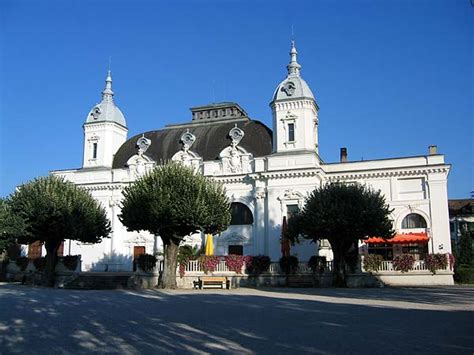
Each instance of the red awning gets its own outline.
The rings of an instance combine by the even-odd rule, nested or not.
[[[379,237],[371,237],[364,241],[367,244],[401,244],[424,243],[428,243],[429,238],[426,233],[423,232],[421,233],[397,234],[392,238],[386,239]]]

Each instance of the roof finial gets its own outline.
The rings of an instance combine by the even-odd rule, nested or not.
[[[291,47],[290,54],[291,58],[290,62],[287,67],[288,71],[288,75],[297,76],[299,76],[301,66],[297,61],[297,51],[295,46],[295,42],[293,39],[291,42]]]
[[[113,100],[113,96],[114,94],[112,90],[112,78],[110,69],[109,68],[106,79],[106,84],[105,88],[102,93],[102,100],[105,101],[111,101]]]

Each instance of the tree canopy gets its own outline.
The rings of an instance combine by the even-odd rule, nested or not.
[[[382,194],[363,185],[357,184],[346,185],[339,183],[335,183],[322,186],[313,191],[308,198],[302,211],[289,221],[289,233],[293,240],[297,242],[300,235],[301,237],[315,241],[325,239],[329,241],[334,255],[334,273],[336,285],[345,285],[345,266],[349,251],[357,248],[358,241],[373,236],[389,238],[393,235],[392,222],[389,217],[391,212]]]
[[[24,219],[17,215],[12,213],[8,199],[0,199],[0,254],[8,249],[12,245],[16,243],[16,239],[18,236],[22,236],[26,234],[26,223]]]
[[[120,219],[129,231],[135,231],[146,230],[155,235],[159,235],[164,242],[165,266],[162,282],[162,286],[166,288],[176,288],[176,272],[178,247],[183,238],[195,232],[216,233],[226,229],[230,222],[230,205],[222,185],[205,177],[191,169],[175,163],[168,163],[157,168],[140,178],[124,190]]]
[[[44,243],[47,253],[46,257],[45,282],[50,286],[54,281],[54,268],[57,261],[57,251],[64,239],[70,239],[88,243],[98,243],[104,238],[109,236],[110,230],[110,223],[107,218],[104,208],[86,191],[70,182],[66,181],[61,177],[50,175],[50,176],[38,178],[21,186],[9,197],[8,204],[12,220],[25,225],[23,229],[10,225],[6,230],[13,228],[15,236],[20,243],[29,244],[37,241]]]

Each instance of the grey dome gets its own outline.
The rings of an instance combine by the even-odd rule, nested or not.
[[[305,98],[314,100],[314,96],[311,90],[306,82],[302,79],[300,75],[301,67],[297,60],[297,51],[293,40],[291,43],[290,58],[291,56],[290,62],[287,66],[288,74],[287,78],[280,83],[275,90],[272,98],[272,102],[279,100],[287,100]]]
[[[278,85],[273,94],[272,101],[281,100],[293,99],[298,98],[308,98],[314,100],[314,96],[311,90],[305,80],[298,75],[290,75]]]
[[[116,106],[113,99],[114,93],[112,90],[112,79],[110,69],[107,75],[105,88],[102,92],[102,101],[91,109],[86,119],[86,124],[100,122],[114,122],[126,128],[126,123],[125,118],[123,114],[120,109]]]
[[[93,107],[88,114],[86,119],[86,123],[93,123],[106,121],[107,122],[114,122],[126,127],[126,121],[124,116],[120,109],[115,105],[113,101],[102,101],[102,102]]]

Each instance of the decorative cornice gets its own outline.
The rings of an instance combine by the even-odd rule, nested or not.
[[[432,173],[448,173],[450,168],[444,167],[440,167],[438,168],[429,168],[421,169],[423,168],[404,170],[396,170],[388,171],[384,170],[376,171],[359,172],[347,173],[326,173],[328,181],[332,182],[334,181],[343,180],[379,178],[390,177],[416,176],[425,175]]]
[[[286,179],[291,178],[312,177],[317,176],[322,177],[323,173],[318,169],[314,169],[310,170],[305,170],[283,171],[268,172],[254,173],[244,175],[230,176],[229,177],[223,176],[207,176],[217,181],[224,183],[241,183],[252,182],[258,180],[263,181],[267,181],[271,179]]]
[[[247,174],[245,175],[239,175],[226,177],[220,176],[206,176],[213,179],[216,181],[223,183],[229,183],[227,184],[234,183],[245,183],[252,179]]]
[[[84,189],[88,191],[103,191],[110,190],[108,191],[117,190],[124,190],[122,189],[129,185],[130,184],[120,183],[107,183],[105,184],[77,184],[77,186],[79,186]]]
[[[262,176],[268,179],[278,179],[293,178],[308,177],[321,176],[322,174],[319,170],[313,169],[311,170],[302,170],[286,171],[282,171],[268,172],[262,173]]]

